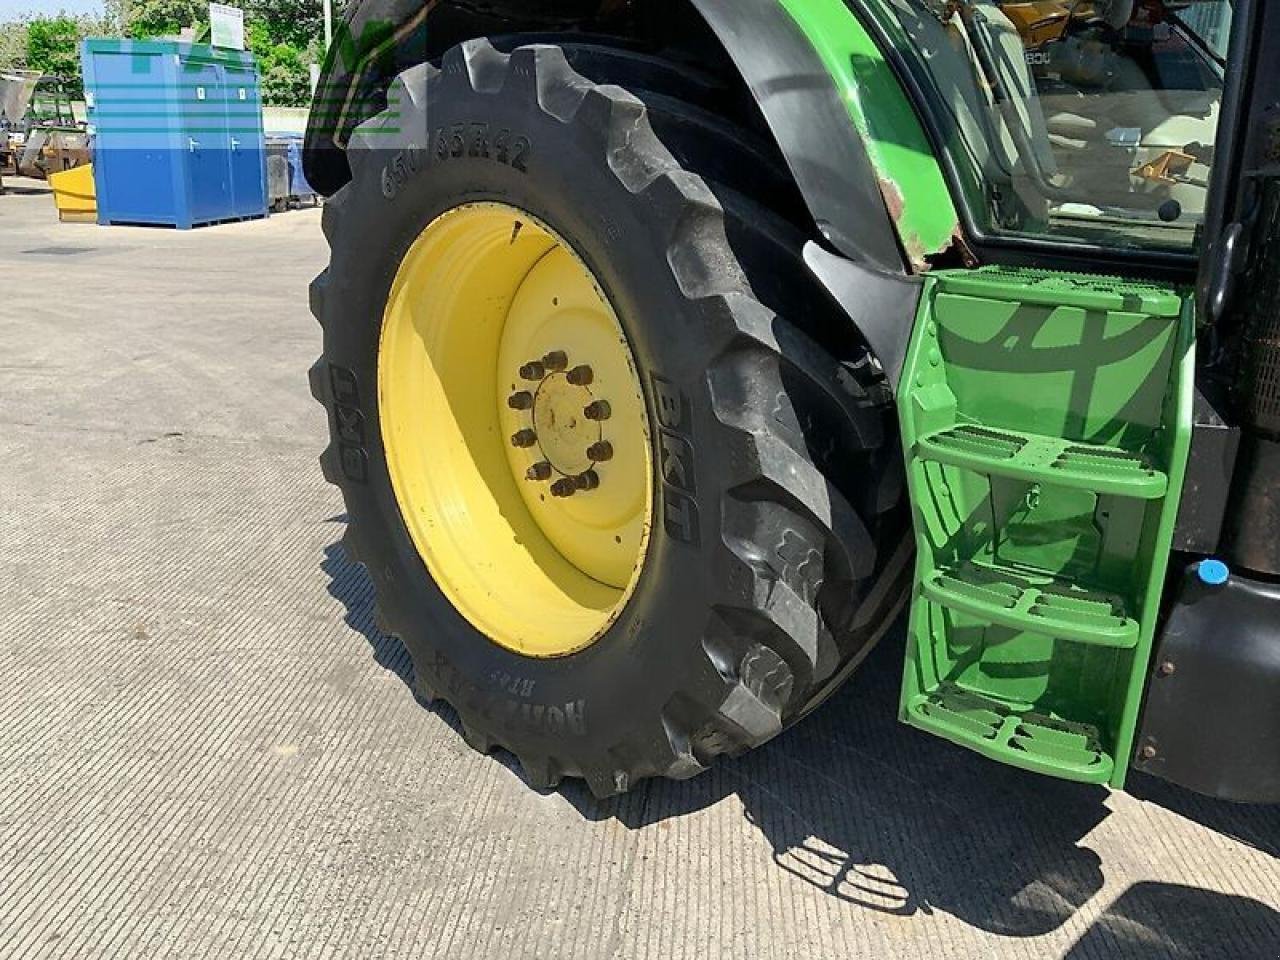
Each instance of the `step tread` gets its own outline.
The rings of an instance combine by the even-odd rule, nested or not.
[[[907,705],[906,718],[909,723],[994,759],[1030,770],[1087,783],[1105,783],[1113,773],[1114,761],[1102,746],[1098,729],[1090,724],[1063,719],[963,689],[952,684],[943,684],[935,689],[916,696]]]
[[[1117,595],[1083,588],[1065,579],[1046,575],[1033,576],[993,564],[968,563],[952,566],[941,566],[923,579],[922,590],[926,598],[942,606],[1009,627],[1082,643],[1113,648],[1132,648],[1139,642],[1139,624],[1128,612],[1128,604]]]
[[[924,459],[972,469],[983,473],[1030,480],[1141,499],[1160,499],[1168,491],[1167,474],[1155,468],[1147,455],[1111,446],[1083,443],[1059,437],[1052,437],[975,424],[961,424],[923,436],[917,443],[917,455]]]
[[[1082,309],[1142,313],[1152,316],[1170,318],[1180,316],[1183,304],[1178,292],[1170,287],[1101,276],[1065,276],[1054,271],[1036,269],[991,266],[961,273],[949,274],[941,280],[941,287],[948,292],[1001,300],[1015,300],[1020,303],[1053,306],[1070,306]]]

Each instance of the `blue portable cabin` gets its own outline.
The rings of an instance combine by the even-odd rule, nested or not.
[[[260,90],[255,61],[250,53],[184,42],[141,40],[89,39],[81,47],[90,126],[96,137],[94,168],[99,223],[163,224],[182,228],[267,215],[265,156]]]

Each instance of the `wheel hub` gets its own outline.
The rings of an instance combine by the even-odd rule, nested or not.
[[[462,614],[495,642],[530,656],[559,656],[579,650],[601,636],[629,598],[643,564],[652,509],[652,470],[647,412],[629,344],[612,307],[587,267],[563,239],[525,212],[498,203],[459,206],[430,224],[401,264],[387,309],[379,358],[379,392],[384,443],[397,501],[415,543],[433,577]]]
[[[553,495],[569,496],[579,491],[598,489],[599,484],[584,476],[599,463],[612,459],[612,445],[604,440],[603,420],[597,396],[587,384],[594,382],[594,372],[588,365],[581,365],[568,372],[559,371],[547,372],[544,364],[531,362],[520,367],[522,371],[531,373],[538,367],[543,367],[543,375],[537,380],[532,393],[521,391],[511,395],[507,405],[514,410],[528,409],[530,430],[544,459],[526,472],[525,480],[532,482],[552,482]],[[561,485],[557,494],[556,483],[566,479],[573,482]],[[513,445],[519,446],[519,431],[513,438]]]

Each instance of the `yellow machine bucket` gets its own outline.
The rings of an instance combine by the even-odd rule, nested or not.
[[[92,163],[64,171],[50,174],[48,181],[53,190],[56,207],[61,221],[84,222],[95,222],[97,217],[96,194]]]

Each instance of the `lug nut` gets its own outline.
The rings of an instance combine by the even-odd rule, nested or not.
[[[570,384],[581,386],[586,386],[592,384],[594,377],[593,372],[590,366],[584,365],[580,365],[573,368],[567,373],[566,378]]]
[[[528,448],[534,446],[537,442],[537,435],[532,429],[523,429],[515,433],[511,438],[512,445],[518,448]]]
[[[611,415],[611,409],[609,403],[604,400],[595,400],[584,408],[584,415],[587,419],[595,421],[601,421],[609,419]]]
[[[546,371],[542,363],[538,361],[531,361],[519,367],[519,374],[522,379],[533,381],[539,381],[544,378]]]
[[[597,463],[610,461],[613,458],[614,452],[611,444],[607,441],[600,441],[590,445],[586,451],[588,458]]]
[[[541,461],[531,465],[526,473],[526,479],[540,482],[548,480],[552,474],[552,467],[550,463],[545,461]]]
[[[600,476],[593,470],[587,470],[581,474],[571,477],[563,477],[554,482],[550,488],[553,496],[564,498],[572,496],[579,491],[588,491],[597,489],[600,485]]]
[[[532,408],[534,401],[533,395],[527,391],[519,391],[511,395],[508,399],[508,406],[514,410],[527,410]]]
[[[568,358],[566,352],[559,350],[546,353],[541,362],[546,369],[554,372],[558,372],[564,370],[568,363]]]

